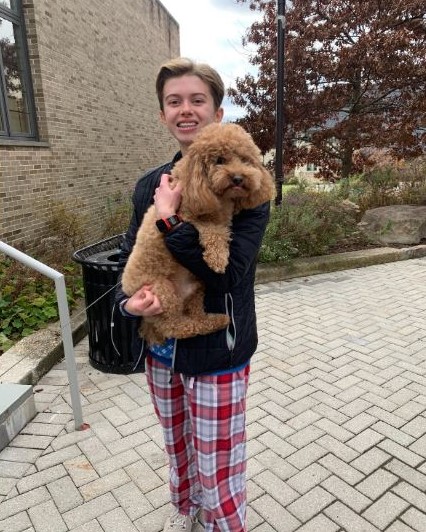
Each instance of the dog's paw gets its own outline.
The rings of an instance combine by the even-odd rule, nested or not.
[[[217,273],[224,273],[228,264],[229,260],[229,251],[227,248],[226,252],[218,253],[218,250],[206,249],[203,254],[203,258],[206,263],[211,269]]]

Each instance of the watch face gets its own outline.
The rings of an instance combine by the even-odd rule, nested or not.
[[[179,223],[180,221],[178,217],[179,216],[174,215],[167,219],[171,226],[173,227]]]
[[[156,225],[159,231],[163,233],[167,233],[168,232],[181,222],[181,220],[179,216],[178,215],[174,215],[170,217],[165,219],[161,219],[156,221]]]

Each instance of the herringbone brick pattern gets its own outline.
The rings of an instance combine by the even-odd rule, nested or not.
[[[260,346],[252,364],[248,414],[248,462],[249,530],[253,532],[362,532],[377,531],[398,532],[426,532],[426,258],[256,286]],[[88,344],[84,341],[76,348],[85,422],[90,423],[90,430],[74,432],[65,365],[59,364],[46,375],[34,389],[39,413],[0,455],[0,531],[75,532],[160,532],[168,510],[167,468],[162,447],[162,436],[152,409],[144,377],[140,374],[128,376],[102,374],[87,363]]]

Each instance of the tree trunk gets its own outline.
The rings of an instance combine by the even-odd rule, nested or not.
[[[341,170],[341,178],[348,178],[352,171],[352,164],[353,148],[350,144],[346,144],[343,149],[341,163],[342,161]]]

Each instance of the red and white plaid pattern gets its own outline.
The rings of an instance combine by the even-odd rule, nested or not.
[[[154,407],[163,429],[166,450],[169,456],[171,501],[182,514],[194,515],[201,506],[204,510],[205,532],[246,532],[246,439],[245,422],[246,398],[249,375],[249,366],[239,371],[223,375],[188,377],[175,373],[170,383],[170,370],[148,355],[146,373]]]

